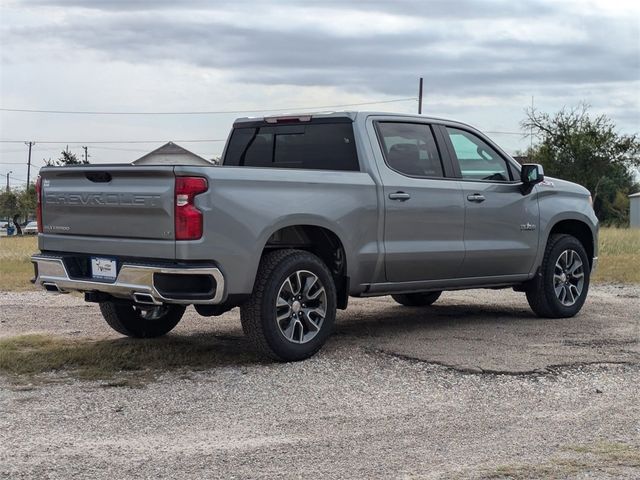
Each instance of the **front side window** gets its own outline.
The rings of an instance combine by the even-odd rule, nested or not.
[[[511,177],[506,160],[499,155],[496,151],[480,138],[469,132],[454,128],[447,127],[446,129],[454,149],[456,158],[460,168],[463,179],[493,181],[510,181]]]
[[[443,170],[439,155],[431,129],[429,125],[415,123],[381,122],[377,125],[382,148],[385,158],[390,168],[406,175],[424,177],[443,177]]]

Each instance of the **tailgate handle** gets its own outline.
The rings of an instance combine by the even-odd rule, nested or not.
[[[110,173],[106,172],[86,172],[85,174],[86,178],[92,182],[97,183],[106,183],[110,182],[112,178]]]

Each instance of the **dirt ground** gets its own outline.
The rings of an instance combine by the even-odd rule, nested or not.
[[[168,370],[140,388],[123,387],[116,381],[89,381],[54,372],[34,381],[0,375],[0,478],[312,478],[640,478],[640,286],[601,285],[593,287],[582,313],[573,319],[549,320],[534,318],[523,295],[509,290],[481,290],[445,293],[432,308],[401,308],[388,297],[352,300],[348,311],[339,312],[335,333],[318,356],[301,363],[273,364],[258,361],[247,349],[236,310],[216,318],[201,318],[191,309],[170,336],[205,341],[217,359],[205,369]],[[37,332],[88,341],[121,338],[106,326],[96,306],[72,296],[59,296],[36,292],[16,293],[0,292],[0,338]]]

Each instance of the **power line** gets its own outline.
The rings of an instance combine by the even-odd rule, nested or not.
[[[34,145],[33,149],[34,153],[42,152],[55,151],[59,150],[58,147],[41,148],[38,146],[34,144]],[[0,155],[10,154],[17,153],[23,153],[25,149],[21,149],[19,150],[0,150]],[[17,140],[15,143],[19,143]]]
[[[158,140],[124,140],[92,141],[59,141],[37,140],[36,143],[43,144],[85,144],[94,148],[129,151],[141,151],[143,150],[122,149],[102,147],[95,145],[124,144],[138,144],[165,143],[169,140],[163,139]],[[171,141],[178,143],[208,143],[227,142],[226,138],[222,139],[180,139]],[[509,135],[516,135],[526,137],[530,135],[529,133],[520,132],[496,131],[481,130],[483,133]],[[23,143],[25,140],[0,140],[0,143]],[[16,151],[0,151],[0,154],[7,153],[13,153]],[[41,151],[48,151],[56,149],[37,149]]]
[[[162,140],[126,140],[112,141],[114,140],[106,141],[46,141],[38,140],[35,142],[42,144],[116,144],[137,144],[160,143],[167,143],[167,138]],[[226,142],[227,138],[223,139],[202,139],[180,140],[171,140],[174,142],[189,143]],[[0,143],[23,143],[23,140],[0,140]]]
[[[0,150],[0,154],[18,153],[21,153],[25,150],[21,149],[16,149],[14,150]]]
[[[96,149],[105,150],[121,151],[130,152],[136,152],[147,153],[148,151],[149,150],[137,149],[133,149],[123,148],[113,147],[101,146],[87,145],[88,147]]]
[[[21,178],[14,177],[11,175],[12,171],[10,171],[10,172],[2,174],[3,176],[7,177],[11,180],[23,183],[26,183],[26,180]]]
[[[50,114],[89,115],[206,115],[229,114],[243,114],[248,113],[273,112],[318,109],[339,108],[346,107],[384,104],[411,101],[415,101],[417,97],[408,97],[389,100],[344,104],[294,107],[289,107],[273,109],[228,110],[218,111],[185,111],[179,112],[173,111],[159,111],[151,112],[129,111],[86,111],[64,110],[21,109],[0,107],[0,111],[8,112],[27,113]]]

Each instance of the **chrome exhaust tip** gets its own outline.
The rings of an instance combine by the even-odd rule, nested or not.
[[[62,293],[58,286],[54,283],[46,282],[45,281],[42,285],[44,289],[50,292],[53,292]]]
[[[155,306],[162,305],[162,303],[155,300],[151,294],[145,293],[135,292],[132,296],[135,303],[146,305],[153,305]]]

